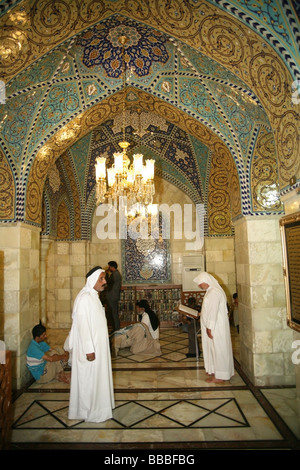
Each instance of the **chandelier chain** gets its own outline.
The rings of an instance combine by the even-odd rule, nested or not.
[[[146,159],[144,165],[142,153],[133,155],[133,160],[132,165],[126,152],[129,144],[126,140],[126,86],[127,82],[126,77],[126,59],[125,46],[128,40],[127,36],[120,36],[119,41],[122,46],[122,68],[123,100],[122,104],[123,124],[123,141],[118,144],[123,149],[122,153],[114,153],[114,163],[111,168],[106,168],[106,158],[99,156],[96,160],[96,188],[97,206],[106,201],[111,204],[115,211],[122,209],[128,217],[134,217],[137,215],[144,215],[148,214],[153,215],[153,197],[155,193],[154,178],[154,167],[155,161],[152,159]]]

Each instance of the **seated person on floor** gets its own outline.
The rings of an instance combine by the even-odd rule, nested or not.
[[[110,336],[112,348],[112,356],[114,357],[118,356],[119,350],[126,348],[130,348],[130,352],[133,354],[144,354],[156,356],[161,355],[161,349],[160,344],[158,340],[153,338],[147,325],[143,323],[136,323],[116,331],[111,334]]]
[[[139,321],[140,321],[144,324],[146,324],[149,329],[153,339],[159,339],[159,325],[160,323],[158,318],[154,311],[151,309],[149,304],[147,300],[145,299],[140,299],[136,304],[138,316]]]
[[[45,326],[40,323],[32,329],[32,334],[33,338],[27,350],[27,367],[35,380],[40,384],[47,383],[53,380],[57,380],[61,382],[69,383],[69,379],[64,370],[67,364],[69,356],[69,353],[65,351],[60,347],[53,349],[44,341],[47,338]]]

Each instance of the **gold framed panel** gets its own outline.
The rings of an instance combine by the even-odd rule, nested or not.
[[[284,274],[287,306],[287,323],[289,327],[299,332],[300,332],[300,212],[282,217],[280,220],[280,225],[283,253]]]

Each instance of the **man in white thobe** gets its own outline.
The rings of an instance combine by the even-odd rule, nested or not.
[[[70,388],[69,419],[78,419],[90,422],[102,422],[112,418],[112,411],[115,407],[111,363],[110,348],[105,310],[100,301],[98,293],[104,290],[106,284],[105,271],[97,266],[87,274],[85,287],[80,291],[75,300],[72,315],[72,326],[68,341],[72,357],[71,383]]]
[[[193,280],[202,290],[206,290],[201,309],[201,330],[202,348],[205,370],[210,377],[206,379],[207,382],[220,383],[230,379],[234,374],[234,367],[230,329],[227,306],[227,300],[226,295],[219,283],[213,276],[203,271]]]

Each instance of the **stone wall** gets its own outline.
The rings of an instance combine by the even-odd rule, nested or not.
[[[12,375],[13,388],[18,388],[27,381],[30,376],[26,368],[26,351],[29,343],[32,338],[31,331],[33,326],[39,322],[40,314],[40,229],[21,223],[16,223],[9,225],[0,225],[1,285],[3,286],[0,311],[0,339],[5,341],[6,349],[12,351],[12,362],[13,366]]]
[[[237,287],[236,280],[235,253],[234,248],[234,237],[228,237],[224,238],[206,238],[205,243],[206,265],[206,271],[215,276],[226,293],[229,305],[232,305],[232,296],[236,291]]]
[[[292,330],[287,327],[285,293],[282,265],[282,251],[278,216],[257,218],[245,217],[235,222],[235,248],[237,272],[237,289],[239,297],[240,338],[241,350],[241,366],[255,385],[286,385],[295,383],[295,373],[293,364],[291,360],[292,350]]]
[[[101,219],[95,210],[92,225],[92,237],[90,242],[71,242],[49,241],[45,236],[41,243],[45,266],[44,270],[46,277],[46,288],[44,305],[46,309],[43,315],[46,319],[47,328],[69,328],[71,324],[71,315],[73,303],[77,294],[84,284],[86,272],[93,266],[98,265],[105,267],[109,261],[114,260],[118,263],[120,271],[122,272],[122,261],[121,242],[118,237],[109,237],[101,240],[97,235],[97,225]],[[216,276],[226,291],[229,303],[231,303],[232,295],[236,290],[236,281],[234,251],[234,237],[206,239],[202,247],[196,250],[188,249],[191,235],[183,227],[181,239],[174,230],[174,221],[171,217],[170,244],[171,270],[171,284],[182,284],[182,272],[183,256],[192,256],[206,252],[207,270]],[[179,204],[183,207],[185,203],[191,205],[193,209],[192,215],[193,225],[192,230],[195,231],[195,206],[187,195],[174,186],[159,178],[156,186],[157,198],[156,203],[172,205]],[[116,215],[116,234],[119,233],[118,219]]]

